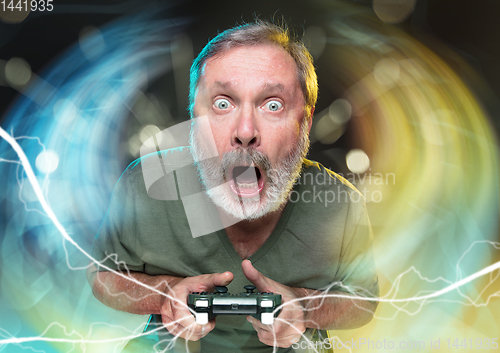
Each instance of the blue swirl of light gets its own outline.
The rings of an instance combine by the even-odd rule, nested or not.
[[[49,66],[23,93],[3,120],[2,128],[17,138],[44,187],[46,196],[58,218],[76,242],[89,252],[93,238],[106,211],[113,186],[128,162],[123,149],[124,131],[130,116],[130,108],[139,89],[144,89],[148,82],[171,69],[170,44],[187,25],[187,20],[179,19],[172,20],[156,19],[152,10],[124,18],[81,40]],[[0,338],[37,336],[55,321],[68,328],[88,330],[89,324],[103,318],[96,314],[89,313],[86,307],[89,289],[83,271],[72,271],[76,267],[84,267],[88,261],[74,248],[65,244],[50,220],[43,213],[36,199],[13,150],[4,140],[0,142],[0,174],[4,183],[0,193],[0,222],[2,230],[0,237]],[[36,158],[44,149],[55,151],[59,157],[58,168],[52,173],[46,176],[35,168]],[[55,348],[43,342],[34,342],[22,345],[51,352]],[[7,351],[23,350],[20,346],[9,345]]]

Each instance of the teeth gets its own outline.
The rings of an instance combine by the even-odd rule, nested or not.
[[[256,188],[258,187],[258,183],[257,182],[249,183],[241,183],[237,182],[238,188],[245,188],[243,189],[251,188]]]

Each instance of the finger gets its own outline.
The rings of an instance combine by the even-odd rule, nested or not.
[[[184,331],[186,329],[177,322],[171,318],[164,315],[162,315],[162,320],[163,326],[167,329],[169,333],[176,337],[181,337],[181,336]]]
[[[299,340],[300,336],[284,334],[279,334],[273,331],[258,331],[257,334],[260,341],[268,346],[272,346],[284,348],[290,347],[294,342]]]
[[[187,305],[179,301],[169,300],[166,305],[161,308],[162,320],[165,325],[167,321],[169,322],[173,322],[182,326],[187,327],[193,324],[196,324],[196,320],[194,316],[189,309]]]
[[[257,331],[258,336],[260,341],[265,344],[270,346],[285,347],[289,347],[293,343],[299,340],[302,336],[300,333],[287,331],[282,332],[268,331],[263,330],[261,331]]]
[[[257,322],[259,321],[250,316],[247,316],[246,318],[249,323],[251,323],[255,330],[257,331],[262,328],[257,324],[261,322]]]
[[[263,324],[257,319],[251,316],[247,316],[247,321],[250,322],[256,331],[259,331],[263,330],[267,331],[271,331],[273,330],[273,326],[271,325],[267,325]]]
[[[215,323],[213,319],[212,321],[204,325],[196,324],[196,323],[186,327],[186,333],[184,338],[186,338],[190,340],[196,341],[206,336],[211,331],[215,328]]]
[[[273,326],[261,324],[257,319],[251,317],[246,319],[251,322],[256,332],[258,337],[261,342],[269,346],[272,346],[284,348],[290,347],[293,343],[299,340],[302,335],[295,330],[291,330],[277,324],[273,325]]]
[[[200,325],[195,322],[187,324],[188,320],[183,319],[179,319],[171,322],[165,326],[171,334],[192,341],[196,341],[202,338],[215,328],[215,320],[211,320],[210,322],[205,325]]]
[[[213,274],[210,278],[212,287],[221,286],[225,286],[229,285],[232,281],[234,277],[234,275],[229,271],[225,271],[227,272]]]
[[[174,321],[187,328],[193,331],[197,332],[201,332],[203,327],[204,327],[203,331],[207,331],[207,333],[212,330],[215,326],[215,320],[214,318],[205,324],[197,324],[195,314],[188,310],[176,310],[174,313]]]
[[[188,308],[187,306],[178,306],[174,309],[173,314],[173,316],[174,320],[183,326],[186,327],[194,325],[197,325],[195,316],[193,314]]]
[[[259,336],[259,340],[266,345],[269,346],[277,347],[282,348],[288,348],[293,345],[292,344],[297,342],[297,339],[276,340],[272,339],[261,339]]]
[[[182,338],[189,340],[196,341],[201,338],[198,334],[191,331],[187,328],[181,325],[174,323],[167,328],[170,334],[177,338],[179,337]]]
[[[261,274],[258,270],[254,268],[253,264],[248,260],[244,260],[242,263],[242,269],[245,276],[252,284],[256,286],[259,291],[264,292],[271,292],[273,291],[270,285],[271,280]]]

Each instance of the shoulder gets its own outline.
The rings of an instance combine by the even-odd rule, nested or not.
[[[193,166],[193,159],[191,155],[189,147],[179,147],[176,148],[158,151],[144,155],[130,163],[121,176],[117,184],[119,186],[132,189],[136,192],[147,194],[154,199],[161,200],[177,200],[175,172],[186,167]]]
[[[144,155],[130,163],[122,174],[121,178],[126,178],[135,179],[139,177],[147,179],[152,178],[157,179],[165,174],[171,173],[178,169],[194,164],[189,147],[178,147],[175,148],[158,151]]]
[[[298,179],[298,184],[308,185],[313,185],[327,189],[341,191],[345,191],[350,194],[355,193],[357,199],[358,195],[364,201],[363,195],[361,193],[354,185],[341,175],[325,167],[319,162],[304,159],[302,172],[299,181]]]
[[[185,166],[193,164],[193,159],[191,155],[190,148],[186,146],[163,150],[162,150],[147,154],[135,160],[129,164],[124,173],[124,174],[131,175],[151,169],[159,168],[168,173]]]

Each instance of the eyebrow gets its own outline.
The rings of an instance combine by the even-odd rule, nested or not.
[[[284,91],[285,89],[283,84],[279,83],[271,83],[267,82],[263,84],[263,86],[264,90],[269,91],[276,90],[280,91]],[[226,89],[230,88],[232,85],[230,81],[225,82],[217,81],[215,83],[214,81],[214,86],[217,86],[221,88]]]
[[[283,84],[279,83],[267,83],[267,82],[263,85],[265,90],[275,90],[284,91],[285,89]]]
[[[225,82],[217,81],[214,83],[214,86],[219,86],[219,87],[227,89],[228,88],[231,86],[231,82],[229,81]]]

